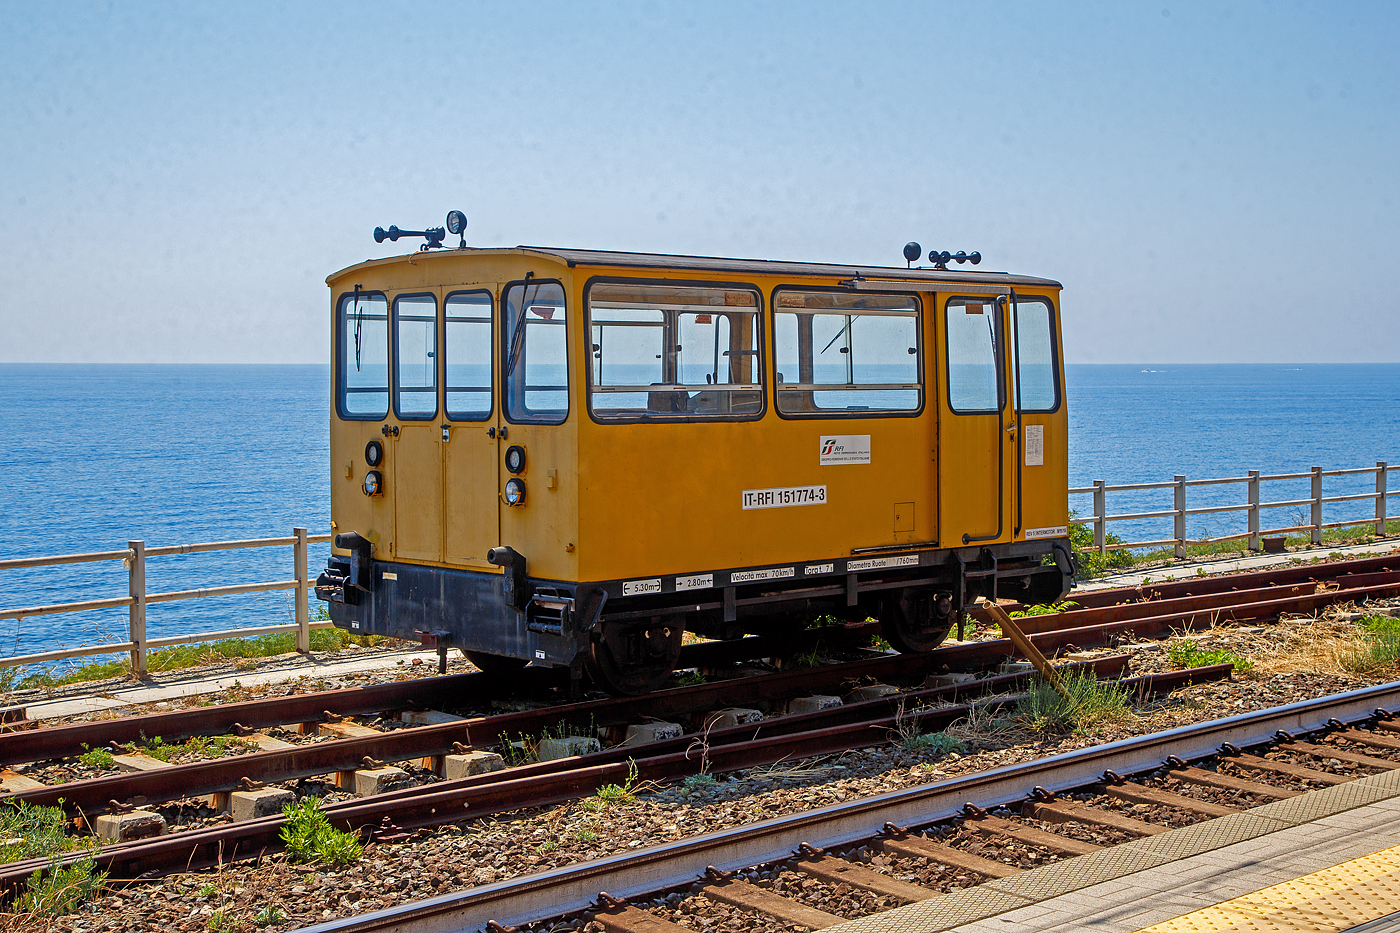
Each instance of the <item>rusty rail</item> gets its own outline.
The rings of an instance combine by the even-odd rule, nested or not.
[[[146,675],[150,649],[228,638],[292,632],[296,634],[296,651],[310,651],[310,629],[330,627],[331,623],[310,621],[309,592],[312,585],[307,567],[308,544],[330,542],[331,534],[308,534],[306,527],[296,527],[291,536],[176,545],[148,548],[144,541],[130,541],[126,550],[0,560],[0,570],[122,560],[128,569],[128,592],[126,596],[44,605],[0,609],[0,619],[22,619],[30,617],[122,607],[129,608],[129,637],[127,641],[0,658],[0,667],[17,666],[111,653],[130,652],[133,673],[138,677]],[[149,557],[288,545],[293,548],[294,579],[229,585],[150,594],[146,589],[146,562]],[[146,637],[146,605],[181,600],[294,589],[295,623],[154,638]]]

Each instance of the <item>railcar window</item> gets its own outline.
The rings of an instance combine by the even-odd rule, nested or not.
[[[505,320],[503,347],[506,415],[509,421],[520,423],[560,424],[566,420],[568,413],[568,369],[565,297],[560,284],[528,282],[511,285],[506,289],[504,301]]]
[[[679,286],[601,282],[591,284],[586,300],[590,340],[589,395],[591,412],[596,419],[694,420],[755,417],[762,413],[761,369],[758,348],[758,293],[733,287]]]
[[[1059,403],[1059,393],[1051,307],[1044,299],[1022,299],[1017,302],[1014,316],[1017,367],[1016,389],[1018,393],[1017,408],[1024,412],[1047,412],[1057,410]]]
[[[485,420],[490,417],[492,406],[492,297],[488,291],[449,294],[445,302],[444,357],[446,416],[450,420]]]
[[[774,300],[775,350],[778,373],[777,406],[783,414],[871,414],[917,412],[922,406],[922,374],[918,301],[912,296],[873,295],[866,293],[780,291]]]
[[[950,298],[946,306],[946,335],[948,362],[949,405],[956,412],[984,412],[1001,410],[1004,401],[1001,362],[1001,336],[1000,315],[994,301],[978,298]]]
[[[380,420],[387,416],[389,409],[389,351],[388,306],[384,295],[359,293],[342,295],[338,310],[339,368],[337,383],[339,411],[342,418],[353,420]]]
[[[433,418],[437,411],[436,303],[432,295],[399,296],[394,300],[395,378],[395,412],[401,420],[424,420]]]

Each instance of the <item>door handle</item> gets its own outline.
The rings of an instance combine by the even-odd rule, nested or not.
[[[1013,424],[1007,426],[1005,430],[1008,435],[1014,435],[1017,429],[1017,425],[1013,423]]]

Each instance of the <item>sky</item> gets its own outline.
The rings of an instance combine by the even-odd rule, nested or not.
[[[471,246],[539,245],[902,266],[901,246],[982,252],[982,267],[1059,279],[1069,362],[1400,362],[1400,289],[1373,277],[1400,256],[1400,63],[1400,3],[893,2],[331,3],[7,3],[0,4],[0,362],[325,362],[328,358],[330,272],[406,248],[372,242],[373,227],[441,225],[449,209],[466,213]]]

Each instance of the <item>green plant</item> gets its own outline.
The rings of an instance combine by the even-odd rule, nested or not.
[[[962,752],[964,748],[962,742],[945,732],[940,731],[932,733],[916,733],[904,737],[901,744],[904,750],[909,752],[926,751],[932,751],[938,754],[946,754],[952,752]]]
[[[317,862],[333,865],[346,865],[357,861],[364,853],[356,834],[333,829],[317,798],[308,797],[298,805],[287,804],[283,811],[286,820],[279,834],[290,856],[297,862]]]
[[[1363,633],[1361,643],[1355,648],[1341,655],[1338,660],[1343,669],[1356,673],[1374,673],[1392,668],[1400,663],[1400,620],[1386,616],[1368,616],[1358,623]]]
[[[678,685],[683,686],[696,686],[704,684],[708,682],[706,676],[702,674],[699,670],[688,670],[678,678]]]
[[[718,786],[718,781],[713,775],[705,772],[686,776],[681,783],[689,790],[700,792],[711,790]]]
[[[1018,701],[1015,716],[1021,723],[1035,731],[1047,734],[1059,734],[1076,731],[1084,731],[1103,723],[1120,720],[1130,715],[1128,688],[1112,682],[1099,682],[1092,671],[1082,673],[1074,672],[1062,674],[1059,679],[1064,693],[1040,678],[1033,680],[1026,694]]]
[[[62,807],[33,806],[22,800],[11,800],[0,806],[0,863],[10,863],[30,858],[53,857],[73,850],[79,846],[79,841],[67,834],[66,817]]]
[[[40,917],[55,917],[70,913],[82,905],[96,898],[104,886],[108,874],[96,870],[96,866],[91,857],[86,857],[64,867],[55,859],[47,871],[37,870],[29,876],[26,892],[15,901],[14,909],[21,914],[29,914]]]
[[[115,767],[115,761],[112,752],[106,748],[99,748],[87,750],[79,756],[79,761],[85,765],[98,769],[105,769]],[[85,743],[81,747],[89,749]]]
[[[634,802],[636,798],[633,790],[638,774],[637,767],[634,759],[628,758],[628,776],[624,784],[605,784],[599,787],[594,796],[582,802],[586,809],[595,810],[602,810],[611,805]]]
[[[548,841],[539,845],[536,849],[536,853],[540,855],[548,854],[558,849],[558,843],[554,841]]]
[[[1062,602],[1047,604],[1029,605],[1023,610],[1017,610],[1007,614],[1012,618],[1021,618],[1062,613],[1079,607],[1078,603],[1068,600]]]
[[[573,835],[574,841],[581,843],[590,843],[596,840],[598,835],[592,829],[584,828],[576,831]]]
[[[235,923],[226,910],[221,909],[212,912],[206,921],[206,928],[215,933],[223,933],[232,929]]]
[[[1180,641],[1168,646],[1168,660],[1177,668],[1200,667],[1227,663],[1232,664],[1235,671],[1243,673],[1251,670],[1255,663],[1227,649],[1204,649],[1193,641]]]
[[[507,767],[516,767],[537,762],[537,741],[523,733],[517,733],[516,739],[512,740],[507,733],[499,733],[498,738],[497,750],[502,757]]]
[[[1131,567],[1136,560],[1133,554],[1126,549],[1108,550],[1101,555],[1095,546],[1093,529],[1088,523],[1074,520],[1077,514],[1071,511],[1069,526],[1070,542],[1078,560],[1081,579],[1091,579],[1109,572]],[[1111,532],[1105,532],[1105,544],[1110,547],[1125,543],[1121,537]]]
[[[793,667],[800,669],[807,669],[819,667],[823,659],[823,655],[820,645],[807,652],[796,655],[793,659]]]
[[[870,641],[870,647],[875,650],[886,652],[893,652],[894,650],[891,644],[884,637],[877,635],[872,635]]]
[[[208,898],[216,894],[218,889],[216,884],[212,882],[206,882],[196,891],[196,896],[202,898]]]
[[[285,919],[285,912],[279,908],[271,905],[267,905],[253,917],[254,924],[262,926],[279,923]]]

